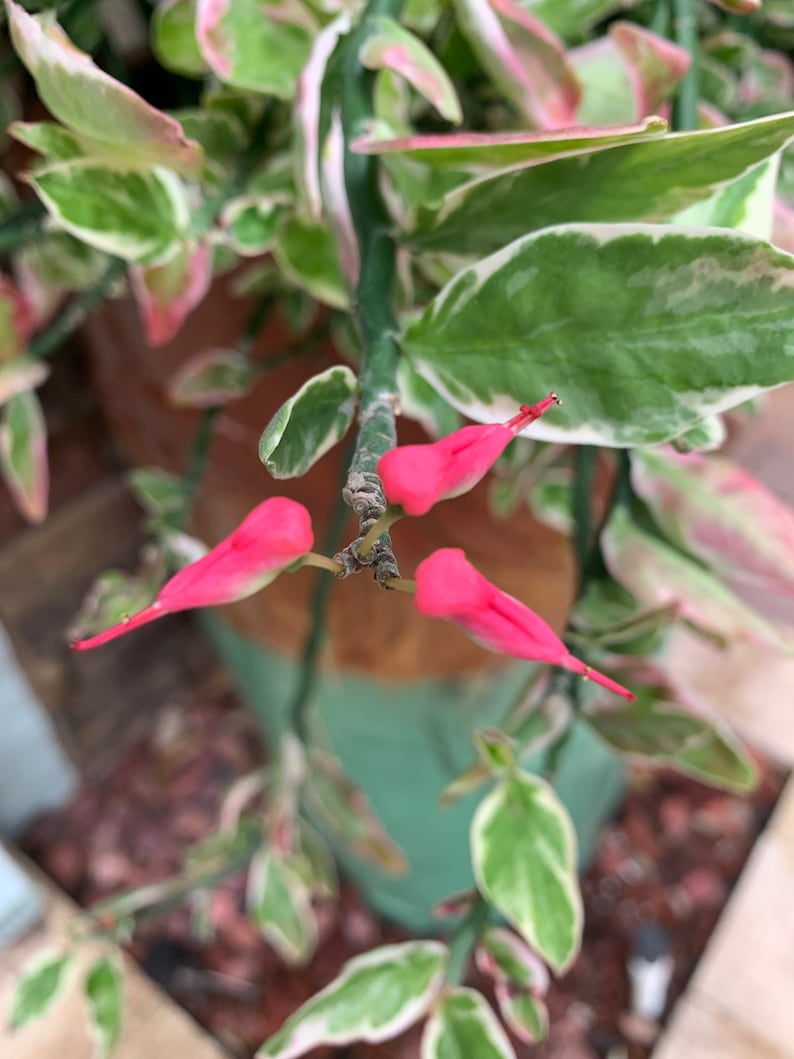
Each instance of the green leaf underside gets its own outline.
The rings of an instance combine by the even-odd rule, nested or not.
[[[121,976],[115,957],[105,956],[96,961],[89,970],[84,987],[89,1010],[90,1025],[97,1041],[97,1051],[99,1059],[106,1059],[112,1051],[120,1031],[123,1000]]]
[[[706,717],[696,715],[672,703],[656,701],[651,694],[641,692],[636,702],[625,707],[611,708],[583,715],[587,722],[604,741],[622,753],[639,756],[680,770],[705,783],[740,792],[746,792],[754,787],[757,777],[754,765],[732,734]]]
[[[582,921],[581,901],[576,874],[576,837],[570,818],[550,787],[539,778],[519,772],[501,782],[481,803],[473,819],[471,837],[473,867],[481,892],[539,954],[558,970],[566,969],[578,950]]]
[[[189,217],[178,179],[166,170],[155,169],[148,173],[102,168],[83,161],[72,161],[38,171],[31,182],[53,218],[77,238],[96,248],[134,262],[151,263],[164,257],[186,228]]]
[[[336,979],[304,1004],[289,1018],[280,1031],[266,1042],[257,1054],[260,1059],[292,1059],[321,1044],[345,1044],[359,1039],[376,1043],[398,1035],[420,1018],[440,988],[446,960],[446,948],[437,942],[419,941],[379,948],[348,961]]]
[[[571,37],[578,40],[585,31],[606,15],[626,6],[625,0],[524,0],[524,5],[537,17],[556,33],[563,37]]]
[[[794,339],[790,327],[794,282],[794,258],[748,236],[716,229],[684,230],[652,225],[569,225],[532,234],[457,274],[429,305],[423,317],[407,326],[401,343],[414,368],[458,410],[480,422],[503,422],[531,392],[560,391],[564,405],[530,427],[532,436],[552,441],[621,446],[652,444],[673,438],[707,417],[794,378]]]
[[[308,380],[295,395],[286,401],[272,419],[261,436],[259,447],[259,458],[275,478],[288,478],[302,475],[345,435],[354,417],[359,384],[355,375],[347,366],[335,366]]]
[[[549,1015],[544,1001],[529,994],[506,992],[498,997],[500,1013],[508,1026],[520,1039],[528,1043],[542,1041],[548,1032]]]
[[[66,972],[73,957],[66,955],[57,955],[38,962],[24,972],[16,987],[9,1018],[10,1027],[16,1029],[37,1018],[44,1016],[59,994],[64,984]]]
[[[197,0],[166,0],[157,4],[153,13],[150,32],[152,49],[158,60],[166,69],[191,77],[203,77],[208,69],[197,43],[195,32]]]
[[[451,991],[444,996],[426,1024],[422,1044],[422,1059],[515,1059],[515,1054],[505,1033],[484,997],[473,989],[461,987]]]
[[[784,114],[734,126],[649,139],[481,178],[450,192],[438,209],[420,210],[410,238],[419,248],[478,255],[490,252],[531,230],[567,223],[662,221],[707,197],[723,185],[731,182],[781,149],[794,135],[794,114]]]
[[[306,885],[287,860],[268,848],[252,867],[249,886],[249,906],[253,920],[274,949],[290,964],[301,964],[313,954],[317,941],[317,925],[311,906],[311,896]]]

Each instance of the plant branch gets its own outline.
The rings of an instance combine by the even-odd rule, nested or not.
[[[41,202],[36,198],[31,198],[23,201],[17,206],[13,213],[0,223],[0,254],[10,253],[18,247],[31,244],[39,234],[45,218],[45,210]]]
[[[490,908],[484,897],[478,894],[476,901],[468,913],[455,930],[449,944],[449,958],[445,978],[446,985],[456,985],[463,981],[471,952],[477,944],[489,918]]]
[[[695,130],[698,126],[699,78],[698,73],[698,48],[696,0],[672,0],[674,17],[673,22],[673,30],[676,43],[690,54],[690,67],[680,86],[674,106],[674,128],[678,131]]]
[[[107,295],[115,283],[124,273],[126,262],[118,258],[113,257],[95,286],[72,300],[58,313],[53,321],[45,330],[34,337],[28,349],[28,354],[34,358],[44,359],[51,355],[83,322],[91,312]]]
[[[354,297],[354,310],[362,338],[361,397],[358,420],[358,435],[344,490],[345,501],[359,517],[360,538],[384,513],[387,505],[376,469],[379,458],[396,444],[395,416],[398,405],[396,374],[399,353],[396,338],[398,327],[393,305],[396,270],[396,246],[389,232],[390,220],[378,186],[378,163],[376,157],[352,154],[348,146],[374,115],[372,98],[374,75],[359,63],[359,50],[372,31],[373,19],[383,14],[398,19],[404,0],[369,0],[360,24],[345,42],[342,77],[342,123],[345,141],[345,182],[360,252],[360,276]],[[400,576],[388,533],[384,533],[366,556],[358,555],[356,540],[339,557],[350,573],[370,564],[378,583]]]
[[[322,568],[318,573],[310,605],[310,627],[302,651],[300,664],[301,668],[298,686],[289,708],[288,717],[290,726],[302,743],[307,744],[306,712],[314,692],[319,674],[318,667],[319,653],[324,640],[329,593],[334,578],[339,576],[338,571],[335,575]],[[322,543],[322,552],[333,552],[337,547],[348,517],[347,505],[340,493]]]

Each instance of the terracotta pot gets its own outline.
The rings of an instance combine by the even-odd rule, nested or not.
[[[408,595],[378,589],[365,572],[334,586],[315,704],[343,765],[370,797],[392,837],[404,848],[411,866],[408,875],[389,879],[338,847],[340,859],[381,911],[417,929],[427,929],[433,902],[472,883],[467,833],[478,795],[440,812],[437,799],[442,786],[472,762],[471,731],[499,722],[526,678],[527,669],[480,649],[452,625],[418,616]],[[198,417],[173,411],[165,396],[167,382],[187,357],[206,348],[232,346],[253,306],[230,297],[227,283],[221,282],[171,343],[154,351],[145,347],[134,307],[128,302],[109,303],[87,326],[96,381],[112,428],[131,464],[153,464],[183,473]],[[317,541],[321,541],[341,487],[343,472],[341,444],[300,480],[273,481],[257,458],[259,434],[280,405],[313,372],[338,359],[327,341],[309,356],[265,375],[253,395],[226,408],[217,423],[209,464],[195,513],[193,531],[210,544],[227,534],[255,504],[268,495],[283,494],[304,502],[312,513]],[[573,570],[568,541],[522,513],[502,522],[489,515],[486,483],[467,495],[440,505],[422,519],[405,519],[394,528],[393,539],[402,574],[410,578],[417,563],[437,547],[458,545],[488,578],[529,604],[560,630],[572,598]],[[277,738],[299,675],[294,662],[308,629],[309,598],[317,572],[305,570],[278,579],[262,593],[205,619],[212,636],[237,676],[269,736]],[[582,727],[566,751],[557,774],[558,791],[574,813],[585,857],[602,815],[612,807],[623,773],[613,757]],[[288,341],[277,319],[265,328],[253,356],[264,359],[282,352]],[[423,439],[419,426],[401,420],[400,437],[403,443]],[[351,515],[344,544],[356,536],[356,524]]]

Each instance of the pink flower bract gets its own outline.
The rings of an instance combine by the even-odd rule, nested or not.
[[[415,607],[424,615],[453,620],[486,648],[509,656],[556,665],[586,677],[631,701],[635,698],[631,691],[571,655],[563,642],[543,619],[517,599],[501,591],[477,571],[459,548],[443,548],[434,552],[419,565],[416,571]]]
[[[406,514],[413,516],[423,515],[438,501],[461,495],[479,482],[493,465],[512,439],[525,427],[538,418],[553,404],[560,402],[558,396],[553,393],[534,406],[523,405],[517,415],[504,424],[478,425],[467,426],[433,443],[400,446],[387,452],[378,462],[377,470],[382,482],[384,494],[390,504],[400,506]]]
[[[72,648],[84,650],[98,646],[167,614],[193,608],[223,604],[246,598],[267,585],[283,570],[311,550],[314,542],[310,516],[304,505],[287,498],[273,497],[258,505],[231,534],[200,559],[182,569],[163,586],[153,603],[126,620],[88,639],[73,643]]]

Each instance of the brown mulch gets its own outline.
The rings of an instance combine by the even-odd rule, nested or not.
[[[686,984],[758,834],[772,810],[784,781],[783,772],[760,761],[762,780],[754,796],[741,800],[670,773],[636,772],[619,818],[604,830],[595,861],[583,881],[587,923],[583,951],[569,974],[551,987],[549,999],[552,1024],[549,1040],[539,1047],[517,1046],[517,1054],[535,1059],[595,1059],[626,1043],[629,1059],[646,1059],[656,1028],[631,1017],[626,963],[637,927],[653,921],[668,929],[675,969],[668,996],[668,1011]],[[221,797],[231,781],[262,763],[262,747],[253,722],[231,694],[165,708],[154,728],[120,759],[110,775],[80,791],[68,807],[41,820],[29,831],[24,849],[84,906],[127,887],[158,881],[179,869],[185,850],[214,830]],[[140,927],[129,949],[147,971],[235,1055],[248,1056],[303,1000],[329,981],[344,960],[381,942],[400,939],[401,932],[376,920],[347,885],[339,903],[318,908],[322,940],[318,953],[306,969],[286,970],[243,913],[244,881],[239,875],[223,882],[203,906],[195,904]],[[417,1059],[417,1031],[388,1044],[316,1051],[313,1055],[352,1059]]]

